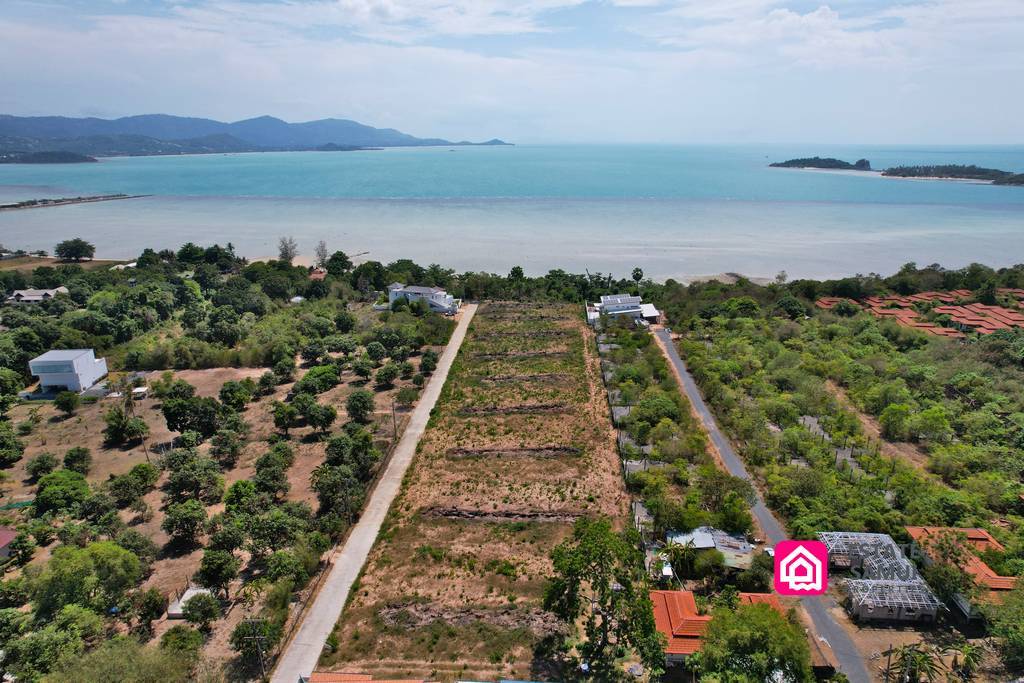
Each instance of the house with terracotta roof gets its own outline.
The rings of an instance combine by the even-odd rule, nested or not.
[[[712,615],[699,613],[692,591],[666,590],[650,591],[657,630],[665,635],[667,643],[665,649],[667,664],[680,664],[701,648],[703,634],[712,620]],[[776,594],[739,593],[740,604],[767,604],[781,614],[785,612]]]
[[[0,558],[6,558],[10,557],[10,545],[11,543],[17,535],[17,531],[15,529],[5,526],[0,526]]]
[[[310,272],[308,277],[310,281],[321,281],[325,280],[328,274],[327,270],[321,267],[314,267]]]
[[[1006,593],[1014,589],[1019,581],[1018,577],[1001,576],[994,571],[976,554],[989,550],[1003,551],[1005,547],[987,531],[980,528],[926,527],[907,526],[907,531],[922,554],[926,562],[932,562],[928,549],[944,534],[953,534],[968,552],[964,553],[964,561],[960,568],[973,579],[981,592],[979,601],[989,603],[1001,601]],[[972,604],[967,596],[959,595],[954,598],[955,605],[967,619],[977,618],[981,616],[976,604]]]

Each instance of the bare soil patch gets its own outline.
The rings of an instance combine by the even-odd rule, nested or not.
[[[481,378],[482,381],[494,384],[530,382],[558,382],[570,379],[569,375],[561,373],[537,373],[535,374],[521,374],[495,375]]]
[[[581,516],[577,514],[563,513],[559,514],[534,511],[528,510],[514,511],[489,512],[478,510],[455,508],[430,508],[422,511],[423,515],[429,517],[441,517],[449,519],[454,519],[493,522],[570,522]]]
[[[582,451],[574,446],[551,446],[549,447],[521,448],[452,448],[447,451],[447,456],[457,458],[492,457],[504,458],[517,457],[526,457],[547,458],[565,456],[579,456]]]
[[[546,404],[528,404],[509,406],[497,406],[465,407],[458,412],[463,415],[501,415],[555,413],[568,412],[570,409],[569,405],[557,403],[550,403]]]

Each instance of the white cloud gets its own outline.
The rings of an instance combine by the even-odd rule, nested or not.
[[[1024,106],[1024,94],[1010,85],[1024,81],[1024,4],[1018,0],[937,0],[904,4],[840,0],[797,8],[781,0],[599,0],[602,11],[621,12],[623,41],[596,32],[591,41],[583,0],[301,0],[257,2],[198,0],[152,15],[140,14],[131,4],[67,23],[69,9],[46,22],[37,14],[0,18],[0,61],[20,67],[0,72],[1,107],[20,114],[104,112],[110,115],[160,111],[232,119],[268,113],[292,120],[343,116],[420,135],[524,140],[707,141],[802,139],[824,141],[1020,141],[1015,112]],[[580,26],[566,26],[565,16],[581,18]]]

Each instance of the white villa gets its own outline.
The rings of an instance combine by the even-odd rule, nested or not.
[[[30,372],[40,378],[40,387],[45,390],[66,390],[80,392],[89,388],[107,374],[107,366],[104,358],[96,358],[92,349],[76,349],[72,350],[51,350],[29,361]]]
[[[587,319],[589,323],[596,324],[601,315],[616,316],[627,316],[636,320],[641,320],[647,323],[656,323],[662,316],[653,304],[644,304],[640,296],[621,294],[602,296],[599,302],[587,306]]]
[[[455,298],[444,290],[437,287],[409,286],[396,282],[388,286],[388,302],[389,306],[399,299],[404,299],[410,303],[417,300],[424,300],[432,311],[448,314],[455,314],[461,304],[461,300]]]
[[[63,286],[51,289],[35,289],[15,290],[5,301],[10,304],[36,304],[51,300],[59,294],[68,294],[69,290]]]

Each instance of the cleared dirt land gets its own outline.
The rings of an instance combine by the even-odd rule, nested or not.
[[[550,566],[549,553],[570,531],[574,518],[602,514],[625,520],[627,503],[592,336],[575,307],[560,305],[487,304],[479,309],[404,484],[335,633],[336,649],[329,643],[319,667],[324,670],[369,672],[379,677],[422,677],[436,680],[544,677],[545,667],[534,651],[538,642],[561,626],[539,607]]]

